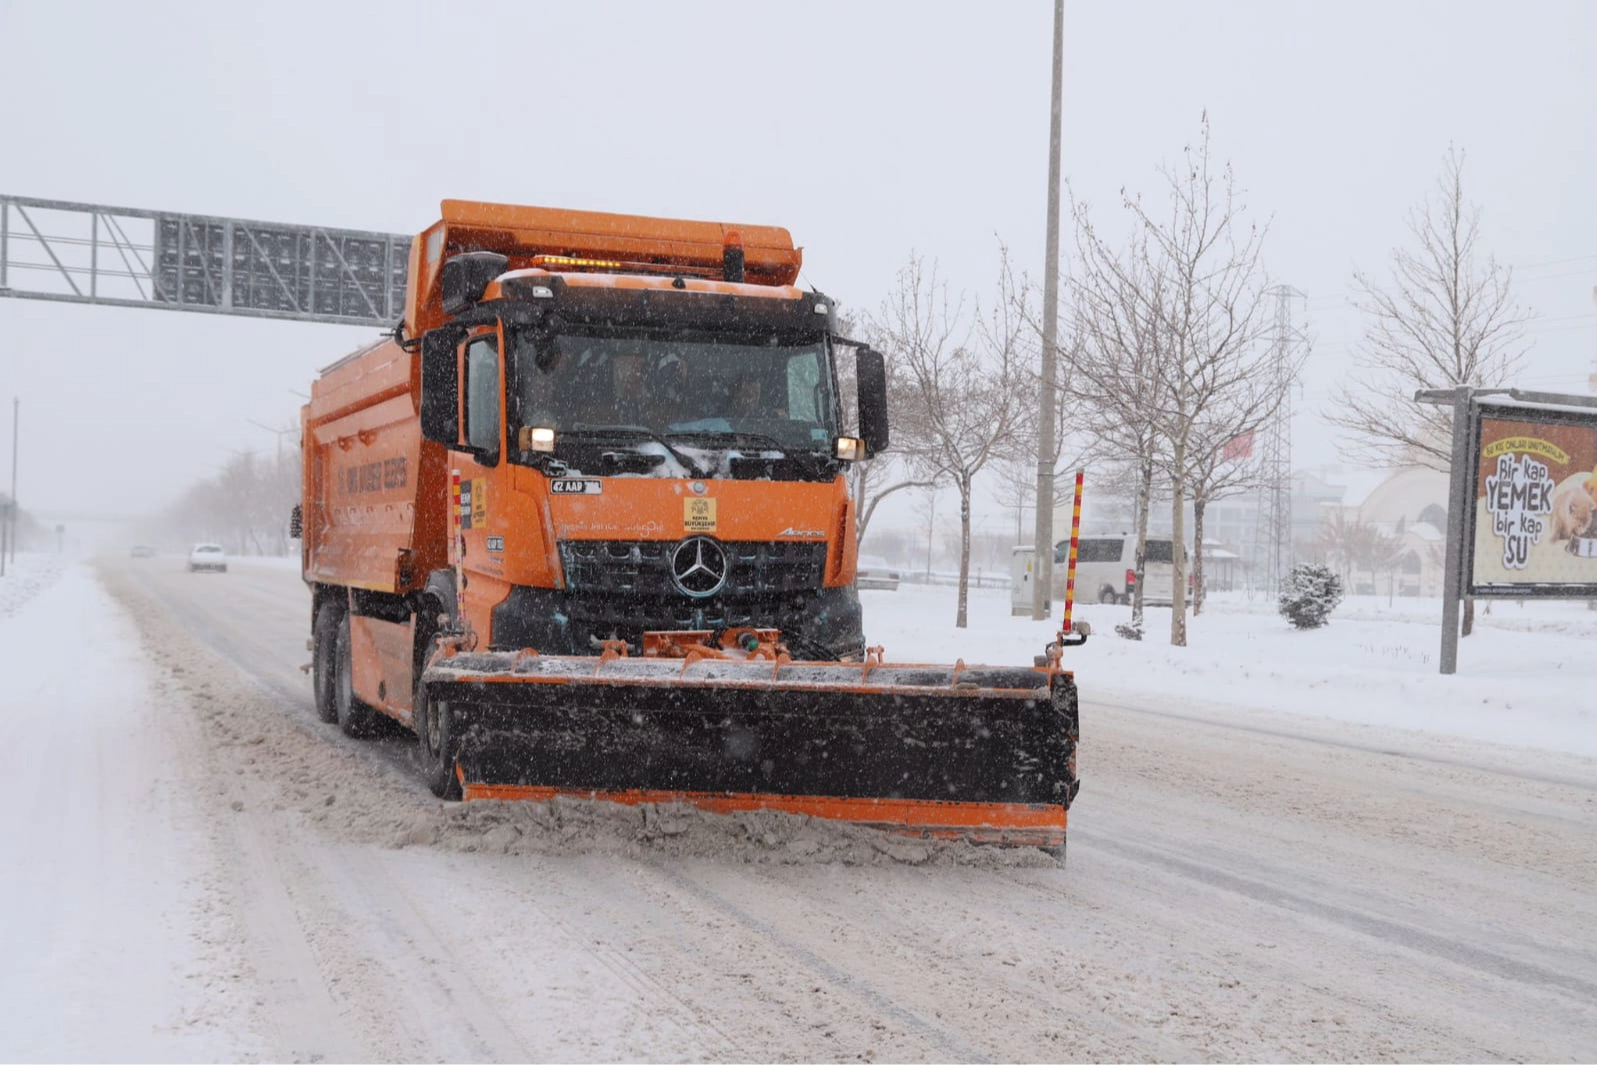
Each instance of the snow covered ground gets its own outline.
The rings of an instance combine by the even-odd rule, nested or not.
[[[1285,714],[1363,726],[1385,726],[1542,750],[1597,756],[1597,614],[1581,602],[1493,603],[1489,614],[1478,604],[1476,634],[1461,641],[1457,674],[1439,675],[1440,603],[1432,600],[1355,597],[1334,611],[1330,624],[1318,630],[1296,631],[1264,600],[1249,601],[1239,594],[1212,597],[1204,613],[1189,620],[1188,647],[1169,645],[1170,609],[1148,609],[1143,642],[1124,641],[1112,629],[1130,618],[1130,607],[1086,604],[1075,615],[1093,625],[1088,644],[1066,655],[1086,699],[1155,698],[1179,713],[1265,718]],[[869,639],[885,645],[890,659],[947,661],[961,656],[969,663],[1027,663],[1050,638],[1058,625],[1011,616],[1007,590],[971,590],[968,630],[954,628],[954,597],[951,589],[903,585],[896,591],[862,591]]]
[[[41,591],[57,582],[66,566],[66,560],[58,554],[22,553],[6,562],[6,575],[0,578],[0,619],[10,616]]]
[[[0,582],[0,647],[0,670],[6,678],[5,705],[15,743],[8,781],[8,811],[0,827],[0,936],[12,960],[0,969],[0,1057],[9,1060],[169,1059],[208,1060],[260,1053],[261,1047],[231,1019],[251,995],[238,984],[242,964],[208,887],[221,875],[207,819],[185,799],[185,768],[166,756],[171,749],[193,747],[172,735],[194,730],[193,720],[162,705],[136,627],[81,566],[65,569],[55,556],[21,556],[22,569]]]
[[[1362,641],[1422,649],[1427,626],[1398,618],[1340,616],[1327,631],[1301,635],[1236,606],[1199,619],[1187,651],[1096,636],[1076,654],[1084,693],[1083,793],[1072,810],[1070,864],[1061,868],[1033,853],[918,844],[786,817],[715,818],[675,809],[628,811],[585,803],[443,805],[425,792],[404,733],[355,742],[316,720],[302,673],[309,600],[293,566],[245,563],[224,574],[184,574],[180,557],[65,569],[0,621],[0,661],[15,738],[10,817],[0,823],[0,940],[16,947],[0,978],[0,1059],[566,1060],[1589,1059],[1597,1013],[1597,761],[1470,740],[1443,714],[1415,723],[1402,707],[1482,686],[1470,678],[1499,639],[1548,636],[1491,627],[1466,648],[1461,678],[1435,678],[1422,663],[1356,654]],[[977,596],[970,630],[953,631],[951,589],[866,594],[872,634],[893,656],[1027,662],[1048,628],[1008,616],[1004,596]],[[1366,712],[1405,727],[1349,723],[1345,707],[1271,704],[1297,681],[1336,684],[1342,656],[1364,702],[1387,685],[1418,694]],[[1182,694],[1191,677],[1203,678],[1213,698],[1200,704]],[[1086,610],[1107,629],[1115,610]]]

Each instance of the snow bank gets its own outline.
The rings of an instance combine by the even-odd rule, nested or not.
[[[12,615],[40,592],[57,582],[66,567],[65,559],[59,554],[20,553],[14,559],[7,559],[5,576],[0,578],[0,619]]]
[[[1537,749],[1597,756],[1597,657],[1592,652],[1597,616],[1582,603],[1494,604],[1489,615],[1478,605],[1476,634],[1461,641],[1459,672],[1451,677],[1438,674],[1440,604],[1433,600],[1400,600],[1390,606],[1379,597],[1354,597],[1340,606],[1323,629],[1296,631],[1275,612],[1273,602],[1235,597],[1212,598],[1203,615],[1189,619],[1188,647],[1169,646],[1170,609],[1148,609],[1144,641],[1130,642],[1112,634],[1115,623],[1129,620],[1129,606],[1079,605],[1076,617],[1091,622],[1094,633],[1085,646],[1066,653],[1088,705],[1130,698],[1192,716],[1294,714],[1370,726],[1386,726]],[[969,629],[954,628],[955,590],[903,585],[897,591],[862,591],[868,642],[885,644],[889,662],[964,660],[970,664],[1029,664],[1059,624],[1011,616],[1007,591],[971,590]]]

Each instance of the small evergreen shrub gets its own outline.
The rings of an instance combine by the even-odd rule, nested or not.
[[[1341,579],[1329,568],[1320,564],[1306,563],[1294,566],[1285,581],[1279,600],[1279,613],[1300,629],[1318,628],[1326,624],[1331,613],[1344,597]]]

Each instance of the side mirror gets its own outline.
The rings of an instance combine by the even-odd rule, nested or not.
[[[441,303],[444,314],[457,314],[478,302],[491,281],[505,271],[509,260],[502,254],[484,251],[476,251],[458,254],[446,260],[443,266],[441,281]]]
[[[860,434],[866,445],[866,457],[872,457],[888,448],[890,443],[887,403],[885,361],[882,353],[869,348],[861,348],[857,350],[856,363]]]
[[[422,434],[425,439],[453,448],[459,446],[459,379],[456,349],[460,334],[457,329],[437,328],[424,334],[421,345],[421,392],[420,417]]]

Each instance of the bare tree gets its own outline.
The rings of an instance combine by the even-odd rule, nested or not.
[[[1136,541],[1131,630],[1142,631],[1147,532],[1154,478],[1164,441],[1160,431],[1164,377],[1157,369],[1165,354],[1160,324],[1166,287],[1146,239],[1138,233],[1123,250],[1110,247],[1095,228],[1087,204],[1073,200],[1072,210],[1077,236],[1076,270],[1068,284],[1075,311],[1071,343],[1060,351],[1067,370],[1060,394],[1085,411],[1093,438],[1094,467],[1131,472],[1135,495]],[[1110,483],[1101,476],[1096,484]]]
[[[1385,288],[1365,273],[1355,273],[1356,305],[1372,318],[1354,358],[1359,371],[1348,378],[1358,384],[1341,388],[1327,417],[1351,443],[1369,448],[1376,463],[1393,466],[1419,464],[1443,471],[1450,467],[1452,408],[1416,404],[1414,391],[1462,386],[1493,387],[1505,385],[1520,366],[1527,351],[1524,327],[1531,317],[1511,296],[1512,270],[1478,247],[1480,207],[1465,200],[1463,174],[1466,154],[1450,144],[1435,195],[1411,210],[1407,224],[1416,246],[1392,251],[1392,284]],[[1465,597],[1462,631],[1467,637],[1473,630],[1473,598]]]
[[[1040,316],[1030,300],[1031,291],[1023,279],[1009,286],[1015,300],[1015,318],[1025,327],[1021,330],[1023,363],[1015,385],[1021,392],[1016,418],[1014,447],[995,463],[1004,483],[997,494],[1003,506],[1015,509],[1017,523],[1023,521],[1022,512],[1035,504],[1039,458],[1043,457],[1041,417],[1046,389],[1041,370],[1043,346],[1033,324]],[[1086,466],[1094,451],[1095,435],[1082,421],[1080,407],[1069,386],[1071,364],[1079,357],[1073,350],[1080,339],[1067,330],[1056,334],[1057,361],[1052,396],[1052,445],[1048,455],[1051,466],[1052,500],[1056,513],[1071,504],[1074,472]],[[1051,571],[1054,590],[1064,587],[1064,572],[1056,567]],[[1068,523],[1063,527],[1052,525],[1056,544],[1069,532]],[[1035,522],[1030,537],[1017,530],[1016,543],[1034,538]],[[1039,552],[1053,549],[1047,544],[1035,546]]]
[[[950,301],[946,285],[938,279],[935,264],[929,268],[916,256],[899,272],[897,288],[884,302],[875,326],[885,354],[900,361],[906,380],[906,404],[910,417],[926,428],[924,460],[940,481],[949,481],[959,494],[961,535],[960,570],[956,626],[967,627],[972,491],[974,479],[1013,439],[1019,408],[1021,323],[1014,312],[1013,293],[1006,290],[1007,272],[1000,277],[1000,290],[989,314],[966,310],[964,297]]]
[[[1371,538],[1367,562],[1373,578],[1377,572],[1386,574],[1388,584],[1389,606],[1395,601],[1395,588],[1398,573],[1407,552],[1402,542],[1401,529],[1391,532],[1376,527]]]
[[[1354,513],[1341,509],[1334,509],[1326,517],[1319,531],[1318,543],[1328,564],[1336,568],[1343,580],[1344,586],[1351,592],[1354,587],[1353,577],[1358,570],[1368,565],[1370,559],[1376,552],[1375,544],[1378,534],[1374,527],[1363,521]]]
[[[907,456],[892,452],[855,463],[849,473],[850,492],[855,502],[856,536],[858,541],[863,542],[866,531],[877,508],[887,497],[908,489],[922,489],[932,487],[936,481],[929,475],[917,475],[916,468],[922,465],[914,455]],[[900,431],[896,422],[893,429],[895,436]]]
[[[235,555],[282,555],[288,553],[287,522],[291,508],[300,498],[300,470],[298,450],[286,450],[275,456],[260,457],[252,452],[236,452],[215,476],[193,485],[166,510],[162,523],[166,539],[179,543],[206,540],[219,542]]]
[[[903,490],[932,487],[934,472],[922,458],[926,449],[926,432],[915,416],[916,410],[911,398],[897,353],[875,336],[873,322],[844,314],[838,321],[841,336],[863,338],[883,349],[889,411],[893,441],[891,450],[881,455],[867,455],[864,460],[853,463],[848,474],[850,494],[853,499],[857,541],[862,542],[879,503]],[[857,436],[858,396],[852,360],[841,357],[838,361],[839,390],[844,432]]]
[[[1265,281],[1259,260],[1265,229],[1244,222],[1230,165],[1214,170],[1211,161],[1209,123],[1204,115],[1198,144],[1184,149],[1182,166],[1160,168],[1168,187],[1168,215],[1157,219],[1136,196],[1124,198],[1161,267],[1156,273],[1166,290],[1158,302],[1157,322],[1163,356],[1154,367],[1161,376],[1159,431],[1167,443],[1172,492],[1172,540],[1178,545],[1185,543],[1185,504],[1193,460],[1202,453],[1201,429],[1253,382],[1266,378],[1269,353],[1261,341],[1269,327],[1263,309]],[[1173,552],[1171,644],[1186,645],[1186,561],[1180,548]]]
[[[1414,244],[1391,252],[1391,283],[1384,284],[1364,272],[1355,272],[1356,306],[1370,318],[1354,359],[1358,371],[1347,375],[1326,416],[1350,444],[1366,450],[1380,466],[1419,464],[1445,471],[1450,463],[1451,408],[1422,405],[1412,400],[1416,390],[1462,386],[1491,387],[1506,385],[1526,354],[1523,327],[1531,316],[1511,298],[1511,271],[1479,246],[1480,206],[1465,201],[1464,152],[1450,145],[1435,193],[1410,211],[1407,225]]]
[[[925,556],[924,579],[929,586],[932,582],[934,563],[934,543],[937,519],[938,490],[936,484],[929,486],[919,493],[913,506],[913,511],[917,519],[919,527],[924,529]],[[915,550],[919,551],[918,543]]]
[[[1195,550],[1192,562],[1193,615],[1200,614],[1205,594],[1203,552],[1205,515],[1208,504],[1260,484],[1260,468],[1253,451],[1253,441],[1277,413],[1286,396],[1271,377],[1264,375],[1240,381],[1194,423],[1186,479],[1186,483],[1192,500]]]

